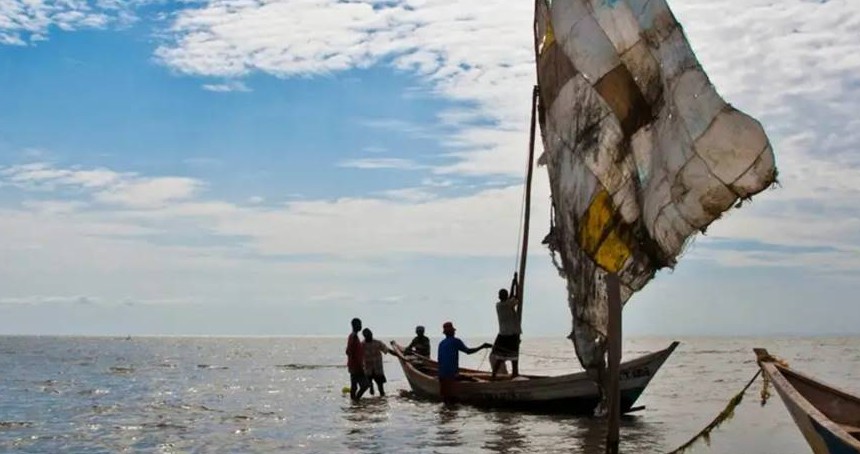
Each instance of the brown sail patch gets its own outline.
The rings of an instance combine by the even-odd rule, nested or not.
[[[652,110],[650,105],[645,99],[641,91],[625,65],[620,64],[601,78],[594,87],[611,108],[620,122],[625,137],[629,138],[640,128],[650,122],[652,118]]]
[[[542,52],[540,56],[539,69],[539,82],[541,93],[541,99],[545,109],[549,110],[562,88],[571,78],[577,74],[577,71],[570,60],[564,53],[558,44],[553,39]]]

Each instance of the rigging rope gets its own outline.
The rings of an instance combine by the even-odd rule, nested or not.
[[[486,359],[488,355],[489,351],[488,349],[485,349],[484,355],[477,369],[478,370],[480,370],[482,368],[483,364]]]
[[[745,393],[762,372],[761,367],[749,382],[745,385],[743,389],[732,398],[727,405],[708,425],[683,445],[668,454],[680,454],[685,452],[694,444],[700,440],[704,440],[709,446],[710,442],[710,433],[724,423],[733,417],[735,408],[740,404]]]
[[[526,189],[527,179],[527,174],[524,179],[519,218],[519,226],[517,236],[517,246],[515,255],[514,272],[518,271],[520,259],[520,255],[522,243],[522,232],[524,224],[524,214],[526,199],[527,187]],[[526,165],[528,166],[529,162],[527,157]]]
[[[521,356],[533,357],[543,359],[550,359],[568,361],[576,360],[576,357],[562,357],[546,355],[533,354],[527,353],[520,351],[519,354]]]

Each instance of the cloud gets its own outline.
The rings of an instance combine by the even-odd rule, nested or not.
[[[412,170],[424,168],[426,167],[418,164],[411,160],[399,158],[363,158],[361,159],[356,159],[344,160],[336,164],[340,167],[362,169],[395,169]]]
[[[423,254],[433,256],[502,256],[512,253],[499,247],[509,243],[516,234],[522,194],[522,185],[484,188],[473,192],[442,197],[436,193],[448,183],[432,180],[431,184],[385,191],[370,197],[289,201],[284,205],[261,205],[262,198],[249,200],[244,204],[205,199],[199,190],[205,183],[195,179],[173,176],[147,177],[100,168],[98,175],[110,175],[114,178],[92,178],[94,171],[83,169],[64,169],[38,163],[0,169],[0,181],[16,181],[26,190],[49,187],[54,200],[24,200],[25,212],[8,219],[29,219],[43,223],[59,222],[75,228],[75,235],[146,237],[155,240],[180,234],[210,239],[209,244],[233,244],[246,253],[263,257],[322,255],[333,257],[382,257],[389,254]],[[548,213],[547,197],[539,188],[536,192],[535,211]],[[535,180],[546,190],[545,177],[541,175]]]
[[[67,169],[58,168],[46,163],[31,163],[0,168],[0,184],[11,185],[25,190],[44,191],[53,191],[64,189],[92,194],[93,201],[131,207],[159,207],[170,201],[189,199],[204,185],[198,180],[185,177],[141,177],[134,173],[113,171],[104,168],[90,169],[71,168]]]
[[[57,0],[4,0],[0,5],[0,44],[23,46],[46,40],[50,29],[55,27],[64,31],[71,31],[83,29],[103,29],[112,24],[124,25],[134,21],[133,9],[140,1],[119,2],[115,1]]]
[[[201,7],[179,12],[171,30],[175,37],[172,42],[159,47],[155,55],[167,65],[187,74],[228,77],[238,77],[259,70],[281,76],[317,74],[369,65],[398,45],[393,39],[396,35],[389,30],[394,23],[394,16],[402,9],[363,2],[342,2],[334,0],[311,0],[248,2],[226,1],[209,2]]]
[[[423,188],[404,188],[402,189],[383,191],[382,195],[391,199],[409,202],[422,202],[431,200],[437,197],[436,194]]]
[[[86,203],[79,201],[68,201],[46,200],[39,201],[24,201],[22,205],[33,212],[49,215],[56,215],[69,214],[77,211],[82,208],[87,207]]]
[[[24,188],[39,190],[52,190],[59,186],[77,186],[85,188],[97,188],[109,186],[123,178],[130,176],[130,174],[124,174],[101,168],[88,170],[72,169],[57,169],[46,163],[36,163],[0,168],[0,177],[8,184]]]
[[[100,202],[117,204],[132,207],[156,207],[161,206],[171,201],[187,199],[193,196],[203,184],[197,180],[184,177],[155,177],[120,183],[112,186],[108,189],[95,194],[95,199]]]
[[[202,87],[204,90],[216,92],[250,92],[251,90],[244,82],[240,81],[229,81],[224,83],[218,84],[204,84]]]

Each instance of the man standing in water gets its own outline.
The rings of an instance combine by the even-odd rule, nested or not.
[[[496,377],[497,373],[506,361],[511,361],[512,369],[511,378],[518,376],[518,359],[521,331],[520,321],[518,312],[519,308],[519,297],[517,289],[517,276],[515,272],[511,288],[511,293],[504,289],[498,291],[499,300],[496,304],[496,309],[499,327],[499,332],[495,340],[490,356],[490,360],[492,368],[492,378]]]
[[[358,401],[367,390],[369,386],[364,370],[364,354],[363,347],[358,335],[362,328],[362,323],[360,319],[356,318],[351,320],[352,332],[349,336],[346,351],[348,359],[347,365],[350,376],[350,398]]]
[[[384,384],[387,380],[384,373],[382,353],[388,354],[389,350],[386,345],[382,342],[373,338],[373,332],[368,328],[364,328],[362,332],[364,339],[362,346],[364,351],[364,370],[369,386],[370,394],[373,395],[374,391],[373,384],[375,381],[381,397],[385,397]]]
[[[492,344],[485,343],[478,347],[474,348],[468,348],[459,338],[455,337],[456,330],[451,322],[445,322],[443,325],[443,331],[445,338],[440,343],[438,347],[437,357],[438,361],[438,373],[440,393],[445,403],[453,403],[459,369],[459,352],[463,352],[467,354],[472,354],[483,349],[492,347]]]

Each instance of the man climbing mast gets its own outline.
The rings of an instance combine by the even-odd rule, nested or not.
[[[490,357],[492,368],[492,378],[495,379],[499,369],[503,367],[505,361],[510,361],[512,366],[511,378],[518,376],[518,360],[521,331],[519,312],[520,308],[518,286],[518,274],[514,273],[510,293],[505,289],[500,289],[498,293],[499,302],[495,303],[499,326],[499,332],[494,342]]]

